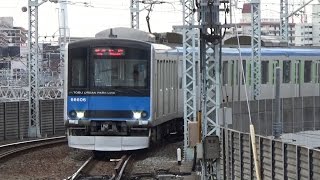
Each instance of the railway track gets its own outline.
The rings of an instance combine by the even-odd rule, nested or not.
[[[63,143],[67,142],[67,140],[65,136],[61,136],[57,137],[48,138],[33,140],[20,142],[7,144],[3,145],[0,146],[0,161],[5,159],[9,157],[27,150],[44,147],[46,146]]]
[[[97,179],[103,179],[116,180],[120,180],[122,177],[124,171],[131,157],[131,155],[122,155],[121,158],[117,159],[99,159],[101,160],[96,159],[92,156],[71,176],[66,179],[70,180],[76,180]]]

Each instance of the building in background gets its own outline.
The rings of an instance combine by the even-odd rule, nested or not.
[[[315,4],[314,6],[313,4],[312,11],[312,21],[313,27],[312,25],[313,41],[313,45],[316,46],[320,46],[320,4]]]
[[[294,46],[320,46],[320,4],[313,4],[312,7],[312,23],[303,22],[295,23],[289,22],[288,37],[289,35],[289,45]],[[248,3],[244,3],[242,10],[242,18],[238,24],[237,22],[237,28],[231,28],[227,30],[225,36],[225,40],[235,36],[237,31],[239,36],[240,35],[250,36],[252,31],[251,20],[251,5]],[[265,37],[269,37],[273,39],[280,39],[280,19],[270,19],[261,17],[261,35]],[[305,19],[306,21],[306,16]]]
[[[6,45],[9,46],[19,46],[26,43],[27,39],[27,35],[28,31],[21,27],[17,27],[13,26],[13,17],[0,17],[0,44]]]
[[[252,30],[251,21],[252,16],[251,11],[251,4],[247,3],[243,3],[242,13],[242,17],[239,24],[238,22],[237,24],[237,28],[230,28],[230,29],[226,31],[225,40],[230,38],[236,36],[236,30],[238,33],[238,35],[247,35],[245,36],[251,35]],[[265,38],[270,37],[270,39],[279,39],[280,41],[280,19],[266,18],[261,18],[261,36],[264,36]],[[290,45],[294,45],[295,41],[295,23],[289,23],[289,43]]]
[[[313,41],[313,24],[311,23],[305,23],[301,24],[296,24],[295,29],[295,46],[314,46]]]

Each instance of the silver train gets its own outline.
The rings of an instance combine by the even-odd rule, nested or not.
[[[89,39],[81,41],[73,42],[68,45],[67,64],[65,67],[65,93],[65,111],[64,116],[67,129],[69,147],[99,151],[120,151],[141,149],[149,147],[151,141],[155,141],[171,133],[183,133],[182,116],[182,109],[181,62],[177,55],[168,55],[167,51],[169,47],[161,45],[155,45],[145,42],[126,39]]]

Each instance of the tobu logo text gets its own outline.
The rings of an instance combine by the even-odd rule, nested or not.
[[[71,98],[70,101],[73,102],[86,102],[86,98]]]

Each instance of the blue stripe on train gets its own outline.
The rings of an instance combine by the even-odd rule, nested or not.
[[[68,112],[72,110],[105,110],[133,110],[131,111],[138,110],[143,110],[149,113],[150,115],[150,97],[135,97],[115,96],[68,96],[68,109],[67,107]]]

